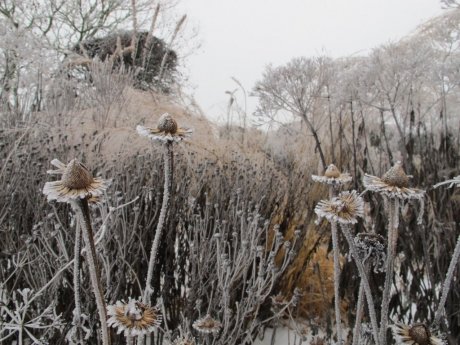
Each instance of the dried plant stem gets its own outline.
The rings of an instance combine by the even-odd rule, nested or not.
[[[161,81],[164,73],[165,67],[169,53],[169,51],[171,48],[181,28],[185,21],[187,16],[183,15],[176,25],[175,29],[172,36],[170,40],[167,48],[161,62],[159,74],[158,73],[160,82]]]
[[[153,291],[152,284],[153,272],[160,241],[166,218],[170,197],[172,182],[173,158],[173,153],[172,142],[169,141],[165,143],[164,164],[164,188],[162,204],[155,235],[152,245],[150,254],[146,285],[143,297],[143,303],[150,305],[150,301]],[[147,335],[147,344],[150,344],[150,335]],[[143,337],[139,337],[139,343],[143,344]]]
[[[146,67],[145,66],[147,54],[147,49],[151,50],[151,49],[150,45],[153,39],[153,34],[156,24],[157,20],[160,10],[160,4],[157,4],[152,20],[151,26],[146,40],[145,41],[144,46],[142,52],[142,68]]]
[[[361,327],[362,319],[364,315],[364,284],[363,280],[361,280],[358,294],[358,298],[356,310],[356,315],[355,324],[353,332],[353,340],[352,344],[355,345],[359,345],[360,343],[361,331]],[[363,266],[365,267],[366,276],[369,276],[369,272],[370,270],[368,266],[368,265]]]
[[[80,278],[81,256],[81,229],[79,220],[77,218],[77,223],[75,236],[74,257],[73,283],[74,285],[74,299],[75,303],[74,316],[74,320],[79,323],[81,319],[81,307],[80,284]],[[77,340],[83,343],[82,333],[81,332],[81,328],[77,326]]]
[[[150,298],[153,292],[153,289],[151,284],[153,276],[153,272],[158,250],[159,245],[165,221],[170,198],[170,191],[172,176],[172,151],[172,142],[166,142],[165,145],[166,150],[164,156],[164,189],[163,196],[162,205],[157,226],[155,236],[152,245],[150,255],[147,277],[146,282],[146,287],[144,293],[143,299],[143,303],[150,304]]]
[[[359,272],[365,293],[368,304],[368,309],[372,327],[375,345],[381,345],[379,339],[377,319],[375,310],[375,306],[373,300],[372,292],[369,283],[364,266],[359,257],[358,252],[356,248],[350,231],[348,225],[341,225],[341,229],[347,240],[351,252]]]
[[[380,345],[386,345],[388,320],[389,316],[389,306],[394,268],[394,261],[396,254],[397,241],[398,237],[399,217],[399,200],[396,198],[391,198],[389,204],[389,222],[388,241],[386,265],[385,270],[386,270],[384,288],[382,298],[380,326]]]
[[[446,278],[443,285],[441,298],[437,309],[435,315],[434,321],[433,323],[435,327],[439,325],[442,316],[444,312],[444,308],[450,288],[454,275],[454,271],[457,263],[459,262],[460,256],[460,235],[457,240],[456,246],[451,260],[449,266],[446,276]]]
[[[340,309],[339,285],[340,279],[340,257],[338,245],[337,223],[333,222],[331,223],[332,241],[333,245],[334,265],[334,297],[336,324],[337,340],[338,344],[342,344],[341,320]]]
[[[101,323],[102,339],[103,345],[110,345],[110,336],[108,331],[107,322],[106,305],[104,299],[100,277],[96,259],[96,253],[89,211],[88,203],[86,199],[80,199],[72,203],[72,206],[80,222],[84,240],[87,248],[86,254],[92,286]]]
[[[133,29],[133,33],[131,41],[132,53],[132,58],[133,62],[135,61],[136,57],[137,34],[138,30],[137,17],[137,13],[136,0],[131,0],[132,13]]]

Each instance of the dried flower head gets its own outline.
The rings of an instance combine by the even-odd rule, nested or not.
[[[323,176],[312,175],[312,179],[316,182],[332,185],[343,185],[348,183],[352,181],[352,176],[347,173],[341,173],[337,167],[333,164],[330,164],[327,168]]]
[[[369,262],[374,268],[374,272],[383,272],[385,268],[386,256],[386,252],[385,239],[380,235],[372,233],[359,233],[354,239],[355,244],[358,254],[360,258],[363,263]]]
[[[280,307],[284,306],[289,303],[283,295],[279,293],[275,296],[271,296],[271,300],[273,305],[276,306]]]
[[[130,298],[128,303],[121,301],[117,301],[115,305],[109,305],[107,308],[109,318],[108,321],[108,325],[118,329],[117,333],[124,332],[124,336],[136,336],[149,334],[153,332],[155,328],[160,326],[162,317],[157,308],[150,307],[134,299]]]
[[[391,186],[394,186],[402,188],[403,187],[408,187],[409,183],[409,179],[404,170],[400,161],[397,161],[394,166],[389,169],[382,177],[381,180]]]
[[[67,165],[54,158],[50,163],[58,169],[47,171],[47,173],[62,175],[61,180],[45,183],[43,190],[43,192],[47,197],[48,201],[52,200],[56,200],[59,202],[69,202],[78,199],[92,199],[96,201],[100,200],[99,198],[110,185],[111,181],[93,177],[88,169],[82,163],[75,159],[71,160]]]
[[[177,338],[176,339],[172,344],[175,345],[195,345],[196,343],[194,337],[182,336]]]
[[[183,128],[179,128],[175,119],[169,114],[165,113],[159,118],[158,124],[156,128],[152,128],[146,127],[139,125],[135,128],[140,135],[145,136],[153,140],[164,141],[164,142],[173,141],[178,142],[190,136],[192,132],[192,129]]]
[[[366,174],[364,177],[363,182],[366,190],[377,192],[392,198],[407,199],[416,199],[421,200],[424,196],[424,191],[417,189],[408,187],[409,181],[408,177],[403,170],[401,162],[398,161],[395,165],[386,172],[381,178]]]
[[[392,327],[393,335],[395,339],[397,344],[406,345],[445,345],[445,342],[441,339],[432,335],[428,327],[425,324],[419,323],[411,326],[406,325],[402,324],[397,324]]]
[[[195,321],[192,326],[194,329],[202,333],[209,334],[213,333],[214,334],[218,333],[222,327],[222,323],[214,319],[208,314],[206,316],[202,318]]]
[[[329,222],[338,222],[344,224],[352,224],[357,223],[357,217],[363,217],[364,211],[364,204],[363,200],[356,191],[347,191],[342,193],[330,200],[321,200],[315,208],[315,212],[319,217],[318,221],[325,217]]]

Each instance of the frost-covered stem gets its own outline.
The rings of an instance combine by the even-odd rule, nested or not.
[[[380,345],[386,345],[388,320],[389,314],[389,306],[394,267],[394,262],[396,254],[397,241],[398,237],[399,217],[399,200],[396,198],[391,198],[389,208],[389,220],[388,243],[386,264],[385,271],[386,269],[384,288],[382,296],[381,314],[380,323]]]
[[[133,345],[133,338],[129,333],[126,337],[126,344],[129,345]]]
[[[145,289],[143,297],[143,303],[149,305],[153,289],[151,284],[152,282],[154,268],[158,250],[169,204],[172,182],[173,160],[173,149],[171,140],[165,143],[164,162],[164,188],[162,205],[156,230],[150,253],[149,263]],[[150,335],[147,335],[147,344],[151,344],[151,339]],[[139,337],[139,343],[143,345],[143,337]]]
[[[152,284],[153,272],[159,245],[165,221],[169,203],[171,182],[172,178],[172,142],[165,142],[164,165],[164,188],[162,204],[155,235],[151,248],[146,282],[146,286],[143,297],[143,304],[150,304],[150,298],[153,292]]]
[[[84,240],[87,248],[86,254],[89,272],[92,286],[101,323],[102,339],[103,345],[110,345],[110,336],[108,331],[107,322],[106,305],[104,299],[100,277],[96,259],[96,253],[89,211],[88,203],[86,199],[79,199],[72,203],[72,206],[78,217],[80,222]]]
[[[341,320],[340,309],[339,291],[340,273],[339,250],[338,245],[337,222],[331,222],[332,238],[333,247],[334,263],[334,288],[335,310],[336,323],[337,341],[338,344],[342,344]]]
[[[79,323],[81,319],[81,308],[80,285],[80,278],[81,256],[81,226],[79,220],[77,216],[77,223],[75,235],[74,256],[73,285],[74,283],[74,299],[75,303],[74,316],[74,320]],[[82,342],[83,341],[82,337],[81,328],[77,327],[77,337],[78,341]],[[77,323],[75,326],[78,326]]]
[[[459,262],[460,256],[460,235],[457,240],[456,246],[451,260],[449,266],[443,286],[442,291],[442,295],[437,309],[435,315],[434,322],[434,326],[438,326],[444,311],[444,308],[450,288],[454,275],[454,271],[457,263]]]
[[[375,345],[381,345],[379,340],[377,319],[373,299],[372,293],[364,266],[360,259],[351,234],[348,225],[341,225],[341,229],[346,238],[348,244],[356,265],[358,269],[359,274],[363,283],[363,286],[368,304],[368,309],[372,327]]]
[[[356,315],[355,324],[353,332],[353,345],[359,345],[360,341],[361,333],[361,324],[364,313],[364,284],[363,280],[361,280],[358,294],[358,298],[356,310]],[[368,276],[369,272],[369,268],[366,264],[365,267],[366,277]]]

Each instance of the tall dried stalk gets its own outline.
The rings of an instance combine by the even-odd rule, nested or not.
[[[375,309],[375,305],[373,301],[373,297],[369,282],[367,277],[366,270],[360,258],[352,237],[350,230],[348,225],[341,225],[341,229],[346,238],[349,245],[350,251],[353,257],[357,267],[361,279],[363,283],[363,288],[365,292],[368,305],[369,316],[370,316],[373,334],[375,345],[381,345],[381,342],[379,340],[378,326],[376,314]]]
[[[152,284],[153,272],[161,237],[166,219],[169,203],[172,184],[173,172],[173,143],[170,141],[165,142],[164,163],[164,187],[162,204],[154,239],[151,248],[148,269],[146,282],[146,286],[144,291],[143,300],[144,304],[150,305],[151,301],[151,296],[153,292]],[[147,334],[147,344],[151,344],[151,336]],[[138,339],[140,344],[143,344],[143,336]]]
[[[81,299],[80,292],[81,288],[80,283],[80,278],[81,256],[81,230],[80,223],[77,219],[77,224],[75,232],[74,260],[73,278],[74,290],[74,297],[75,305],[74,314],[74,318],[76,329],[76,338],[78,342],[83,343],[83,337],[82,330],[79,324],[81,320]]]
[[[385,272],[385,279],[384,290],[382,296],[380,327],[380,341],[381,345],[386,345],[388,320],[389,316],[389,306],[394,269],[394,261],[396,254],[397,241],[398,237],[399,217],[399,200],[396,198],[390,198],[389,207],[389,220],[388,241],[387,256]]]
[[[355,345],[359,345],[360,343],[361,331],[361,327],[362,319],[364,315],[364,292],[365,294],[364,287],[364,283],[362,279],[361,280],[359,288],[357,304],[356,309],[356,316],[355,323],[353,331],[353,340],[352,344]],[[366,265],[364,265],[366,277],[369,275],[369,267]]]
[[[340,255],[338,246],[338,242],[337,223],[331,222],[332,241],[333,245],[334,267],[334,298],[335,312],[336,322],[337,340],[338,344],[342,345],[341,317],[340,308],[339,286],[340,280]]]
[[[106,306],[104,298],[104,294],[102,288],[99,271],[96,258],[96,253],[89,211],[88,202],[86,199],[79,199],[71,203],[72,207],[76,214],[80,222],[84,240],[87,248],[86,254],[91,282],[101,323],[101,329],[103,345],[110,345],[110,335],[108,331]]]
[[[176,25],[175,29],[171,38],[160,65],[159,78],[158,76],[159,81],[161,81],[163,76],[169,52],[181,28],[185,21],[187,16],[183,15]]]
[[[336,321],[337,343],[341,345],[342,343],[341,316],[340,307],[339,284],[340,282],[340,256],[338,243],[337,222],[331,222],[331,228],[333,248],[334,268],[334,297],[335,315]],[[334,186],[330,185],[329,188],[329,196],[331,200],[334,196]]]
[[[455,249],[451,260],[449,266],[443,286],[442,291],[442,295],[437,309],[435,314],[434,323],[433,321],[434,326],[438,326],[440,322],[442,316],[444,312],[444,308],[450,288],[454,275],[454,270],[460,258],[460,235],[457,240]]]

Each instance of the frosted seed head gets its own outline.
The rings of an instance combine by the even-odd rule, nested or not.
[[[431,341],[430,340],[431,334],[429,330],[426,325],[422,324],[414,324],[409,330],[409,335],[413,340],[414,341],[420,345],[431,345]]]
[[[192,327],[196,330],[201,333],[209,334],[213,333],[214,334],[218,333],[222,327],[222,323],[217,320],[213,318],[208,314],[203,318],[196,320],[192,325]]]
[[[168,134],[175,134],[177,131],[178,127],[177,122],[173,119],[171,115],[167,113],[164,113],[160,118],[158,122],[158,126],[157,126],[159,130]]]
[[[93,178],[91,174],[87,168],[81,163],[75,159],[71,160],[65,170],[62,177],[62,182],[64,186],[73,189],[81,189],[89,187],[93,183]]]
[[[388,170],[382,177],[381,179],[386,183],[391,186],[394,186],[402,188],[403,187],[408,187],[409,183],[409,179],[405,172],[404,171],[401,162],[397,161],[395,165]]]
[[[330,164],[327,168],[324,174],[324,176],[328,177],[329,178],[336,178],[340,177],[341,174],[339,170],[334,164]]]

